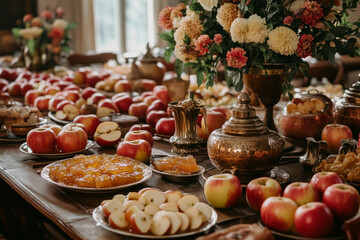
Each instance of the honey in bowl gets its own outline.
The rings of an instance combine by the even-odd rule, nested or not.
[[[168,173],[173,174],[189,174],[198,172],[200,169],[199,165],[197,165],[196,160],[192,155],[187,155],[189,156],[170,156],[155,160],[152,163],[155,169],[159,171]]]

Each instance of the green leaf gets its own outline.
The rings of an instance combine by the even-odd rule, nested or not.
[[[203,83],[204,77],[203,72],[199,71],[196,72],[197,82],[198,86],[199,86]]]
[[[174,36],[174,35],[173,31],[169,31],[171,32],[159,33],[158,32],[158,36],[162,39],[168,42],[175,43]]]
[[[211,53],[215,51],[220,54],[222,54],[222,51],[223,53],[221,46],[219,44],[215,44],[211,46],[210,51]]]
[[[181,60],[177,59],[174,64],[175,68],[175,73],[176,73],[178,78],[180,79],[181,77],[181,75],[183,71],[182,67],[183,63]]]
[[[27,42],[27,46],[30,54],[33,55],[35,50],[35,41],[33,40],[28,40]]]
[[[189,45],[191,41],[187,34],[186,35],[186,32],[183,40],[186,45]]]
[[[62,51],[66,53],[69,53],[71,49],[69,46],[62,46]]]
[[[259,50],[262,52],[266,52],[266,48],[262,45],[259,45]]]
[[[333,34],[329,32],[329,33],[326,34],[323,40],[324,41],[329,41],[334,40],[336,36]]]
[[[173,53],[174,49],[169,47],[165,49],[164,58],[166,62],[170,62],[170,59]]]
[[[241,72],[237,72],[235,76],[234,76],[232,80],[234,84],[234,87],[237,92],[240,92],[242,90],[243,86],[242,78],[242,74]]]
[[[12,33],[15,37],[20,38],[20,33],[19,33],[21,29],[19,28],[13,28],[12,31]]]
[[[68,22],[67,27],[66,25],[66,30],[68,30],[72,29],[77,28],[77,24],[74,22]]]

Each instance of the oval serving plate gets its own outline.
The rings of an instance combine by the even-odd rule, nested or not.
[[[164,172],[157,170],[151,163],[150,167],[154,172],[160,174],[162,177],[175,182],[189,182],[195,180],[201,175],[202,175],[205,170],[204,167],[203,167],[199,165],[200,169],[199,171],[195,173],[183,174],[173,174]]]
[[[97,206],[99,207],[95,208],[92,214],[94,220],[96,221],[97,225],[102,227],[105,229],[118,234],[121,235],[132,237],[148,239],[159,239],[180,238],[185,237],[197,234],[208,231],[212,227],[217,223],[218,216],[215,210],[212,207],[212,212],[210,220],[208,223],[203,223],[200,228],[192,231],[187,231],[180,233],[171,235],[155,236],[157,235],[147,234],[141,234],[133,233],[127,230],[120,229],[114,228],[109,225],[107,220],[103,214],[101,206]]]
[[[90,140],[87,141],[87,147],[86,145],[85,149],[73,152],[65,153],[60,152],[58,153],[46,153],[48,154],[40,153],[34,153],[28,146],[26,142],[22,144],[21,145],[19,148],[21,152],[35,156],[42,158],[58,159],[63,158],[70,157],[82,152],[88,150],[93,147],[94,143]]]
[[[27,133],[31,130],[40,126],[41,125],[46,123],[47,121],[47,119],[43,118],[39,118],[39,122],[30,124],[18,124],[20,125],[15,124],[7,126],[8,130],[14,135],[18,137],[26,137]]]
[[[60,164],[69,159],[63,159],[65,160],[60,160],[52,163],[48,165],[43,168],[40,175],[43,179],[56,186],[74,191],[78,192],[89,193],[104,193],[111,192],[137,185],[142,183],[146,181],[152,177],[152,171],[148,166],[144,164],[139,162],[139,164],[143,169],[143,178],[136,182],[131,183],[114,187],[100,188],[93,188],[81,187],[66,185],[65,184],[56,182],[51,179],[49,175],[50,168],[53,166],[60,165]]]
[[[57,119],[54,114],[50,111],[48,113],[48,117],[53,121],[57,123],[62,125],[66,125],[67,124],[72,122],[70,121],[68,121]]]

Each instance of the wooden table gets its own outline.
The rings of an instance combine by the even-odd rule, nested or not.
[[[32,156],[21,153],[19,150],[20,143],[8,143],[0,142],[0,176],[3,181],[14,190],[21,198],[26,200],[30,204],[39,212],[62,230],[69,238],[78,239],[103,239],[130,239],[132,238],[120,236],[97,226],[91,216],[92,210],[98,206],[105,199],[110,199],[114,194],[119,193],[127,194],[130,191],[136,191],[145,187],[156,187],[164,191],[170,189],[178,190],[203,196],[203,190],[202,186],[204,181],[200,176],[199,181],[186,184],[179,184],[165,181],[159,175],[154,174],[152,178],[146,182],[137,186],[119,192],[102,194],[94,194],[80,193],[58,188],[43,180],[39,175],[41,168],[46,165],[47,160],[40,160]],[[247,205],[244,196],[239,206],[233,209],[225,210],[217,210],[219,216],[219,220],[223,223],[218,223],[212,230],[219,230],[237,223],[252,223],[257,222],[259,218],[258,214],[250,209]],[[290,174],[290,182],[299,181],[309,181],[313,173],[302,168],[299,164],[296,158],[287,158],[286,163],[278,166]],[[154,143],[153,154],[160,154],[169,153],[171,148],[170,144],[161,141]],[[199,164],[208,169],[213,166],[207,157],[206,152],[202,151],[197,158]],[[106,149],[94,147],[85,154],[101,153],[105,152],[114,154],[116,149]],[[185,239],[193,239],[197,236],[193,236]],[[1,207],[5,209],[8,207],[3,205]],[[17,231],[26,231],[22,229]]]

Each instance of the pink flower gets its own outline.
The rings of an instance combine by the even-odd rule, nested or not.
[[[200,35],[198,39],[196,40],[194,44],[195,44],[195,50],[199,52],[198,56],[199,55],[202,56],[208,53],[209,51],[209,47],[213,42],[214,41],[210,39],[208,35]]]
[[[285,25],[289,25],[290,26],[293,21],[293,18],[290,16],[286,16],[288,17],[285,17],[283,22],[284,22]]]
[[[33,17],[31,14],[26,14],[23,18],[23,22],[27,22],[30,21]]]
[[[49,34],[49,36],[53,38],[54,39],[61,39],[64,35],[64,30],[60,28],[52,28]]]
[[[174,7],[167,6],[166,8],[162,9],[160,13],[159,14],[159,19],[158,24],[165,30],[170,30],[174,27],[173,26],[171,18],[171,13],[174,8]]]
[[[303,58],[307,57],[312,55],[312,51],[311,47],[313,43],[314,39],[314,37],[310,34],[306,34],[302,35],[297,46],[297,52],[300,57]]]
[[[214,38],[214,42],[218,44],[220,44],[221,43],[223,39],[221,34],[215,34]]]
[[[304,5],[305,6],[304,10],[301,14],[300,18],[303,23],[308,24],[312,27],[316,24],[317,21],[323,17],[323,10],[319,4],[315,1],[306,1]]]
[[[52,12],[49,10],[45,10],[41,13],[41,17],[42,17],[48,20],[49,19],[52,17]]]
[[[55,11],[57,18],[62,18],[65,12],[63,8],[61,6],[57,6],[59,7],[56,7]]]
[[[231,51],[228,51],[226,56],[227,64],[232,67],[237,68],[241,68],[245,66],[247,61],[247,57],[245,56],[246,52],[243,48],[235,47],[237,48],[232,48]]]

